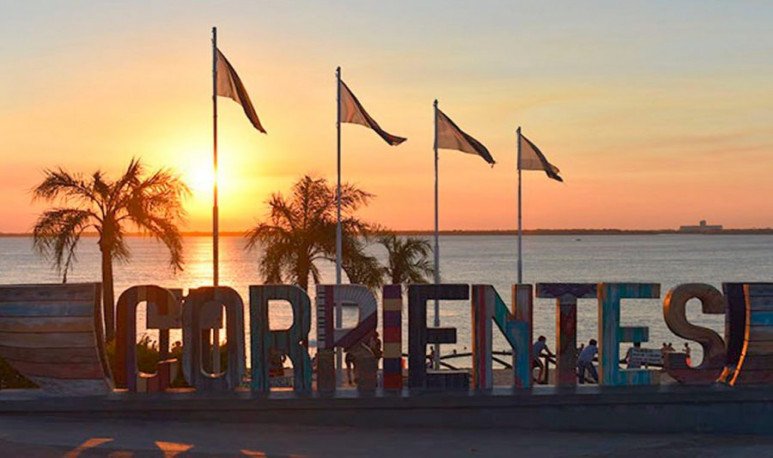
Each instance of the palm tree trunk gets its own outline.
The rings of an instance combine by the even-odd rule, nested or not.
[[[103,313],[105,325],[105,337],[108,342],[113,341],[115,334],[115,315],[114,292],[113,282],[112,259],[110,250],[100,247],[101,252],[102,268]]]

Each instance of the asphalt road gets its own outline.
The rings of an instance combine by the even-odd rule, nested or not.
[[[314,457],[442,457],[585,456],[665,457],[672,456],[694,457],[773,456],[773,437],[651,434],[558,433],[511,430],[506,428],[484,430],[427,428],[413,429],[380,428],[375,425],[363,425],[359,427],[316,427],[206,422],[165,422],[128,420],[92,421],[77,419],[18,416],[0,416],[0,457],[47,457],[52,456],[85,457],[99,456],[128,457],[226,456],[277,457],[305,456]]]

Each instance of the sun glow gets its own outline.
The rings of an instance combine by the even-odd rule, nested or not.
[[[215,181],[213,168],[211,164],[190,163],[186,165],[182,175],[183,180],[187,185],[195,196],[199,197],[203,195],[211,194],[213,189],[213,185]]]

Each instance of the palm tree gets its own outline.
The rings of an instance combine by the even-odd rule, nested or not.
[[[419,238],[411,237],[400,238],[393,234],[387,234],[379,237],[379,243],[386,248],[388,255],[387,265],[384,269],[384,274],[392,284],[429,283],[430,279],[434,273],[434,268],[428,257],[432,252],[430,242]]]
[[[260,256],[260,272],[265,282],[270,283],[289,282],[307,291],[310,276],[315,284],[320,281],[320,271],[316,263],[321,260],[335,261],[336,248],[336,189],[323,178],[316,178],[306,175],[293,185],[291,194],[288,198],[278,193],[273,194],[268,202],[270,209],[268,221],[260,223],[246,234],[248,251],[259,247],[263,250]],[[366,286],[379,286],[381,275],[377,259],[365,254],[363,237],[367,236],[370,226],[355,216],[355,211],[368,203],[372,195],[350,184],[343,184],[341,195],[342,219],[342,266],[352,282],[366,281]]]
[[[51,260],[65,283],[68,271],[76,260],[76,248],[83,234],[91,228],[99,235],[98,244],[101,254],[101,266],[104,316],[107,340],[113,340],[115,326],[114,313],[113,260],[128,261],[130,253],[126,240],[126,229],[130,225],[162,242],[169,249],[171,266],[174,271],[182,270],[182,239],[177,224],[184,220],[185,214],[181,200],[189,194],[189,189],[177,176],[168,170],[162,169],[147,176],[140,160],[132,159],[123,176],[114,181],[108,179],[100,170],[88,177],[68,172],[60,168],[45,171],[45,178],[33,191],[33,199],[41,199],[58,205],[54,208],[44,211],[39,217],[33,229],[34,245],[38,252]]]

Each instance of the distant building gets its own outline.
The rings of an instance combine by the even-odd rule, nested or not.
[[[703,233],[718,232],[722,231],[723,227],[722,225],[708,225],[706,220],[701,220],[698,225],[684,225],[679,227],[679,232],[692,233]]]

